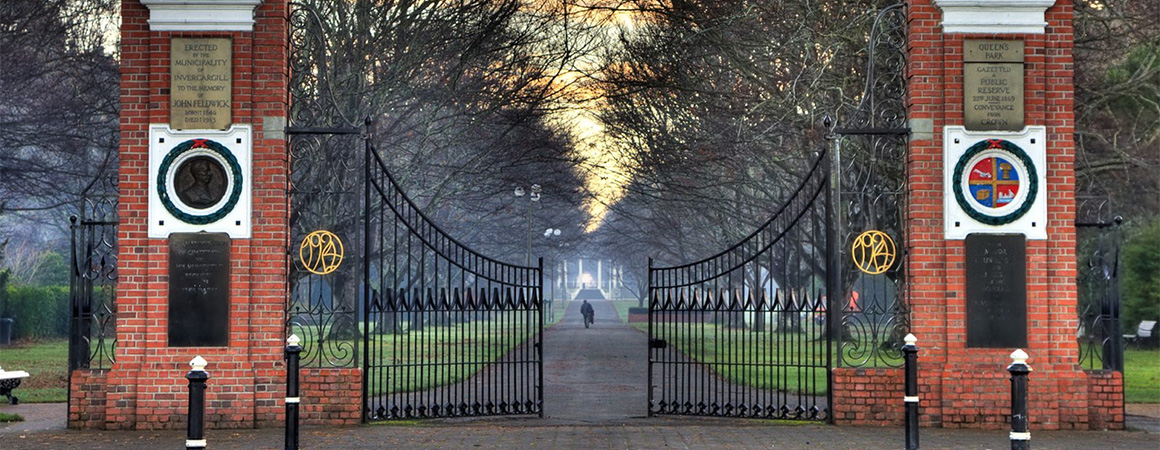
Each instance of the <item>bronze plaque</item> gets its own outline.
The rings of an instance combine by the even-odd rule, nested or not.
[[[227,233],[175,233],[169,236],[169,305],[168,338],[169,346],[176,347],[209,346],[228,346],[230,282],[230,239]]]
[[[1027,338],[1026,240],[1023,234],[1000,235],[988,234],[969,234],[965,240],[967,347],[1013,348],[1026,346]]]
[[[171,38],[170,81],[170,127],[176,129],[227,129],[231,123],[232,83],[232,61],[231,40],[227,38]]]
[[[968,130],[978,131],[982,130],[1015,131],[1022,130],[1025,124],[1024,113],[1024,69],[1023,64],[1024,46],[1022,41],[978,40],[964,40],[964,123]]]
[[[226,169],[217,159],[206,156],[196,156],[183,161],[177,168],[174,179],[175,191],[178,197],[184,204],[197,209],[207,209],[219,203],[225,196],[228,185],[228,173]]]

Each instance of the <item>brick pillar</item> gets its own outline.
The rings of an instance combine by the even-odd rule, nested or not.
[[[1024,44],[1023,102],[1026,127],[1045,127],[1045,167],[1045,185],[1039,187],[1040,201],[1046,201],[1046,223],[1035,224],[1046,229],[1046,238],[1029,237],[1026,241],[1026,345],[1021,347],[1031,356],[1030,418],[1034,429],[1089,428],[1088,375],[1078,369],[1076,286],[1074,170],[1073,57],[1072,1],[995,0],[992,7],[958,9],[957,0],[918,0],[909,2],[909,103],[913,133],[908,160],[910,177],[908,206],[910,297],[912,308],[912,332],[923,341],[920,368],[922,418],[925,425],[971,428],[1005,428],[1009,412],[1009,385],[1004,367],[1013,348],[984,348],[967,346],[966,247],[963,237],[948,238],[947,211],[956,207],[943,175],[956,164],[944,157],[946,127],[965,126],[964,95],[964,82],[964,40],[1020,41]],[[1008,228],[997,226],[982,233],[1010,233]],[[993,23],[1015,17],[1019,23]]]
[[[287,118],[287,0],[227,0],[196,11],[184,10],[198,5],[174,5],[152,0],[123,0],[122,15],[119,265],[116,362],[107,374],[103,415],[89,405],[88,421],[74,426],[132,429],[181,428],[185,421],[185,374],[192,356],[204,356],[212,377],[207,393],[206,421],[210,428],[248,428],[265,424],[281,425],[284,370],[282,356],[287,275],[288,203],[288,160],[283,130]],[[150,236],[150,182],[151,130],[170,125],[170,46],[173,38],[228,38],[231,62],[230,125],[249,127],[250,154],[248,187],[251,193],[247,215],[250,226],[245,237],[231,236],[229,247],[228,340],[227,346],[170,347],[168,338],[169,304],[169,238]],[[198,130],[185,130],[193,140]],[[90,422],[103,416],[103,425]]]

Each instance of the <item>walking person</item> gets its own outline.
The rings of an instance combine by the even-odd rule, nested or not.
[[[585,328],[587,328],[594,323],[594,310],[592,306],[585,299],[580,308],[580,310],[583,316],[584,324]]]

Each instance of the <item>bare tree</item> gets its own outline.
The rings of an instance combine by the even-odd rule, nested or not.
[[[75,203],[102,176],[115,176],[118,133],[118,68],[115,57],[107,47],[117,2],[109,0],[11,0],[0,9],[0,59],[6,62],[0,74],[0,212],[47,210]]]
[[[1160,21],[1160,0],[1107,1],[1075,0],[1075,54],[1076,171],[1077,194],[1111,199],[1117,214],[1130,218],[1156,218],[1160,213],[1160,148]]]
[[[877,7],[888,2],[795,2],[774,0],[751,2],[628,2],[642,17],[634,28],[621,32],[620,46],[607,52],[608,68],[597,83],[609,95],[600,119],[619,146],[620,166],[626,169],[627,196],[614,206],[605,228],[622,239],[649,242],[649,250],[662,264],[688,261],[715,253],[742,239],[767,219],[798,183],[825,143],[821,128],[822,117],[854,106],[860,89],[865,41]]]
[[[472,245],[513,255],[525,237],[521,226],[527,213],[511,194],[516,183],[544,185],[543,209],[554,211],[545,217],[558,217],[579,224],[580,181],[572,166],[572,149],[566,128],[552,117],[566,107],[572,78],[565,76],[591,43],[565,39],[567,3],[509,0],[376,2],[359,1],[346,4],[324,1],[308,2],[317,13],[304,39],[317,39],[317,47],[299,69],[300,95],[295,100],[293,115],[297,122],[327,122],[344,126],[360,126],[365,117],[373,120],[373,143],[409,195],[443,227]],[[328,160],[355,159],[355,153],[322,155]],[[543,222],[548,227],[563,228],[561,221]]]

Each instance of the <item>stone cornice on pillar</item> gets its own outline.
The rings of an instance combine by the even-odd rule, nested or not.
[[[150,11],[149,24],[152,31],[252,31],[254,24],[254,11],[262,0],[140,0]]]
[[[943,13],[942,27],[944,33],[1015,33],[1044,34],[1046,26],[1045,11],[1057,2],[1054,0],[933,0]]]

